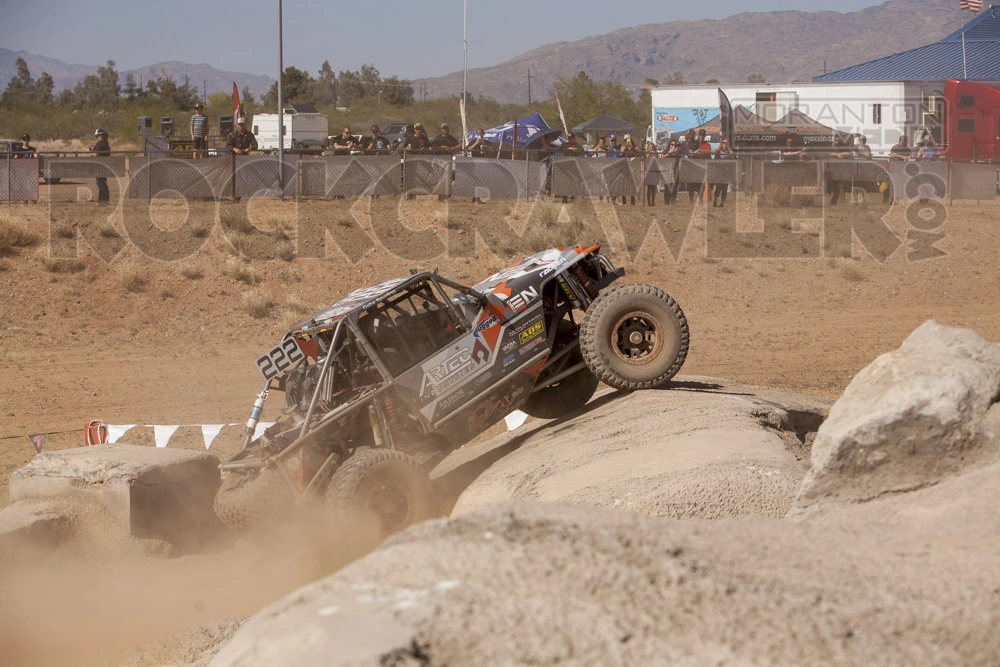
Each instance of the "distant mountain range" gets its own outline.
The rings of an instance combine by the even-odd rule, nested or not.
[[[505,102],[527,102],[529,69],[533,99],[549,99],[554,81],[584,71],[593,79],[618,81],[637,91],[647,77],[664,82],[677,71],[689,83],[704,83],[711,78],[726,83],[746,82],[748,75],[761,74],[767,82],[787,83],[810,80],[819,74],[931,43],[962,27],[962,17],[957,0],[890,0],[881,5],[852,13],[793,11],[742,14],[719,20],[704,20],[641,25],[572,42],[553,42],[494,66],[468,70],[468,92]],[[266,93],[275,80],[267,76],[218,70],[210,65],[171,61],[119,72],[122,82],[130,71],[139,83],[163,73],[181,82],[186,75],[200,90],[229,92],[233,81],[259,95]],[[97,71],[97,65],[71,65],[43,56],[0,48],[0,87],[14,76],[16,57],[24,57],[34,78],[46,70],[54,79],[56,91],[73,86],[83,77]],[[418,100],[425,89],[430,98],[461,93],[462,71],[442,76],[413,80]]]
[[[132,70],[119,70],[119,81],[123,84],[127,74],[133,74],[137,84],[161,76],[168,76],[181,83],[186,75],[200,92],[206,89],[208,94],[219,92],[231,93],[234,80],[242,90],[247,85],[255,96],[265,94],[276,80],[267,76],[237,72],[222,71],[207,64],[192,64],[176,61],[169,61],[146,66]],[[16,61],[18,57],[24,58],[32,76],[36,78],[45,70],[53,77],[55,93],[65,88],[72,88],[85,76],[96,73],[98,65],[67,64],[55,59],[40,55],[0,48],[0,92],[16,73]]]
[[[532,99],[546,99],[552,96],[552,84],[558,79],[572,77],[582,70],[595,80],[615,80],[637,90],[647,77],[663,82],[675,72],[680,72],[687,83],[705,83],[709,78],[731,83],[745,82],[750,74],[761,74],[768,82],[783,83],[811,80],[814,76],[937,41],[963,26],[958,0],[891,0],[883,4],[853,13],[794,11],[746,13],[724,19],[648,24],[570,42],[553,42],[491,67],[468,70],[468,93],[508,102],[526,102],[528,98],[528,73],[530,69]],[[462,71],[414,81],[419,98],[424,83],[429,97],[459,94],[462,87]]]

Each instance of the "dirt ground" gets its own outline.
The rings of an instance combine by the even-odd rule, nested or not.
[[[260,386],[252,360],[279,339],[285,327],[354,288],[404,274],[407,268],[440,269],[441,274],[471,284],[524,255],[555,245],[600,242],[612,261],[627,269],[626,281],[651,283],[666,289],[684,309],[690,325],[692,346],[682,373],[712,376],[831,397],[838,395],[857,371],[898,344],[926,318],[975,330],[988,340],[1000,340],[1000,203],[958,202],[946,206],[947,220],[935,230],[940,257],[914,260],[926,254],[912,203],[808,206],[791,210],[731,199],[725,211],[679,204],[671,207],[612,206],[606,201],[467,202],[421,197],[413,200],[379,199],[316,201],[245,200],[239,204],[171,201],[100,207],[88,202],[16,205],[0,208],[0,227],[18,226],[36,237],[36,244],[10,250],[0,260],[0,372],[0,476],[4,481],[35,454],[26,435],[47,432],[46,450],[80,446],[82,424],[92,418],[115,424],[182,424],[170,447],[203,447],[197,424],[243,422]],[[143,641],[249,612],[245,606],[222,615],[201,614],[140,635]],[[239,445],[239,428],[228,428],[211,450],[223,458]],[[123,441],[152,445],[152,429],[134,429]],[[8,500],[5,484],[1,485],[0,502]]]

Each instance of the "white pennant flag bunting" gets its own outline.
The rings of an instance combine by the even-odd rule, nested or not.
[[[122,437],[124,433],[133,428],[136,425],[107,425],[108,433],[108,443],[114,443]]]
[[[165,448],[172,436],[179,427],[179,425],[153,425],[155,444],[157,448]]]
[[[206,449],[209,449],[214,439],[218,436],[225,424],[209,424],[205,425],[201,425],[201,427]]]
[[[259,422],[256,427],[252,439],[257,439],[264,431],[276,422]]]
[[[512,431],[515,430],[525,423],[528,415],[520,410],[516,410],[505,417],[505,421],[508,431]]]

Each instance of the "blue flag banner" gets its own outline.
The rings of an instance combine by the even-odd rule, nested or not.
[[[719,97],[720,117],[720,133],[723,138],[728,139],[730,146],[735,146],[735,123],[732,105],[728,97],[720,87],[718,90]]]
[[[485,130],[484,138],[496,145],[501,143],[509,146],[513,143],[515,147],[524,148],[540,137],[547,136],[554,138],[561,132],[549,126],[541,115],[537,112],[531,115],[503,125]],[[476,137],[475,132],[470,132],[469,137],[470,144]],[[516,127],[516,139],[514,136]]]

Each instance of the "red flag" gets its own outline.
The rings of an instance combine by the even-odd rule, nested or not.
[[[960,0],[960,6],[961,10],[968,10],[974,13],[979,13],[982,9],[982,0]]]
[[[40,453],[42,449],[43,444],[48,434],[46,433],[40,433],[27,436],[36,450],[36,453]]]
[[[242,115],[242,112],[237,84],[233,81],[233,122],[237,123]]]

